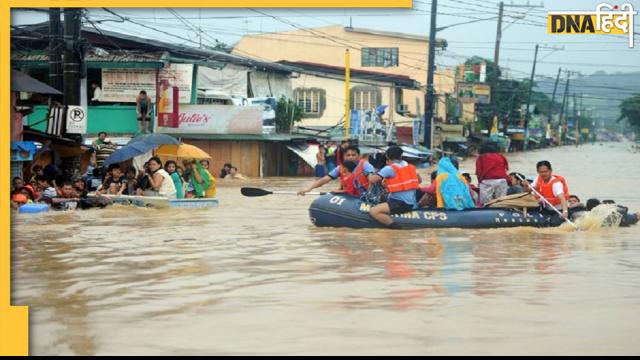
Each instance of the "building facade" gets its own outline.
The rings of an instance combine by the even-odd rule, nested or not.
[[[250,35],[245,35],[235,46],[233,52],[237,54],[250,53],[262,59],[273,61],[285,60],[293,62],[300,61],[341,67],[345,67],[345,49],[350,49],[350,65],[351,69],[377,72],[408,77],[422,84],[422,89],[403,89],[402,103],[397,109],[410,116],[416,114],[416,98],[424,107],[424,87],[427,75],[428,38],[409,34],[339,26],[326,27]],[[454,70],[445,68],[436,69],[434,84],[438,97],[435,117],[446,119],[446,109],[445,98],[447,94],[454,94],[455,90]],[[446,46],[445,40],[438,40],[437,48],[442,48]]]

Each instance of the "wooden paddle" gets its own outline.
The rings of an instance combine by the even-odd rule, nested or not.
[[[269,191],[264,189],[258,188],[247,187],[243,187],[241,190],[242,195],[249,197],[257,197],[275,194],[292,195],[297,195],[297,192],[293,191]],[[328,192],[308,192],[305,194],[312,195],[324,195]]]

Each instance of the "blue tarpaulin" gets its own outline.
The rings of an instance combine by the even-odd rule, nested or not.
[[[27,141],[11,141],[10,149],[13,151],[24,152],[28,152],[32,155],[34,155],[37,151],[37,147],[35,142]]]
[[[33,160],[33,156],[37,153],[37,146],[35,142],[27,141],[11,141],[10,146],[11,153],[10,156],[10,162],[22,162],[29,161]],[[16,174],[20,174],[18,171]]]

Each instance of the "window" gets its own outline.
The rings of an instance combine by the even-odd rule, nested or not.
[[[294,92],[295,103],[302,108],[305,117],[319,117],[321,116],[325,106],[325,91],[321,89],[315,88],[297,88]]]
[[[218,98],[210,97],[203,95],[198,95],[196,103],[199,104],[203,104],[212,105],[210,104],[219,105],[232,105],[232,104],[231,100]]]
[[[399,65],[399,52],[398,48],[362,48],[361,61],[361,65],[364,67],[390,67]]]
[[[374,109],[381,104],[381,94],[380,90],[376,87],[370,86],[356,86],[351,89],[351,108],[355,110],[362,110],[366,111]]]

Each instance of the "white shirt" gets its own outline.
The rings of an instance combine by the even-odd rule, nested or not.
[[[102,91],[100,87],[99,86],[95,88],[93,94],[93,98],[90,100],[93,101],[101,101],[102,93]]]
[[[42,196],[48,198],[52,198],[57,197],[57,192],[55,188],[53,187],[48,187],[43,191]]]
[[[163,196],[167,197],[171,199],[176,199],[176,189],[172,179],[170,175],[163,169],[160,169],[156,172],[161,175],[164,179],[158,190],[159,194]]]

